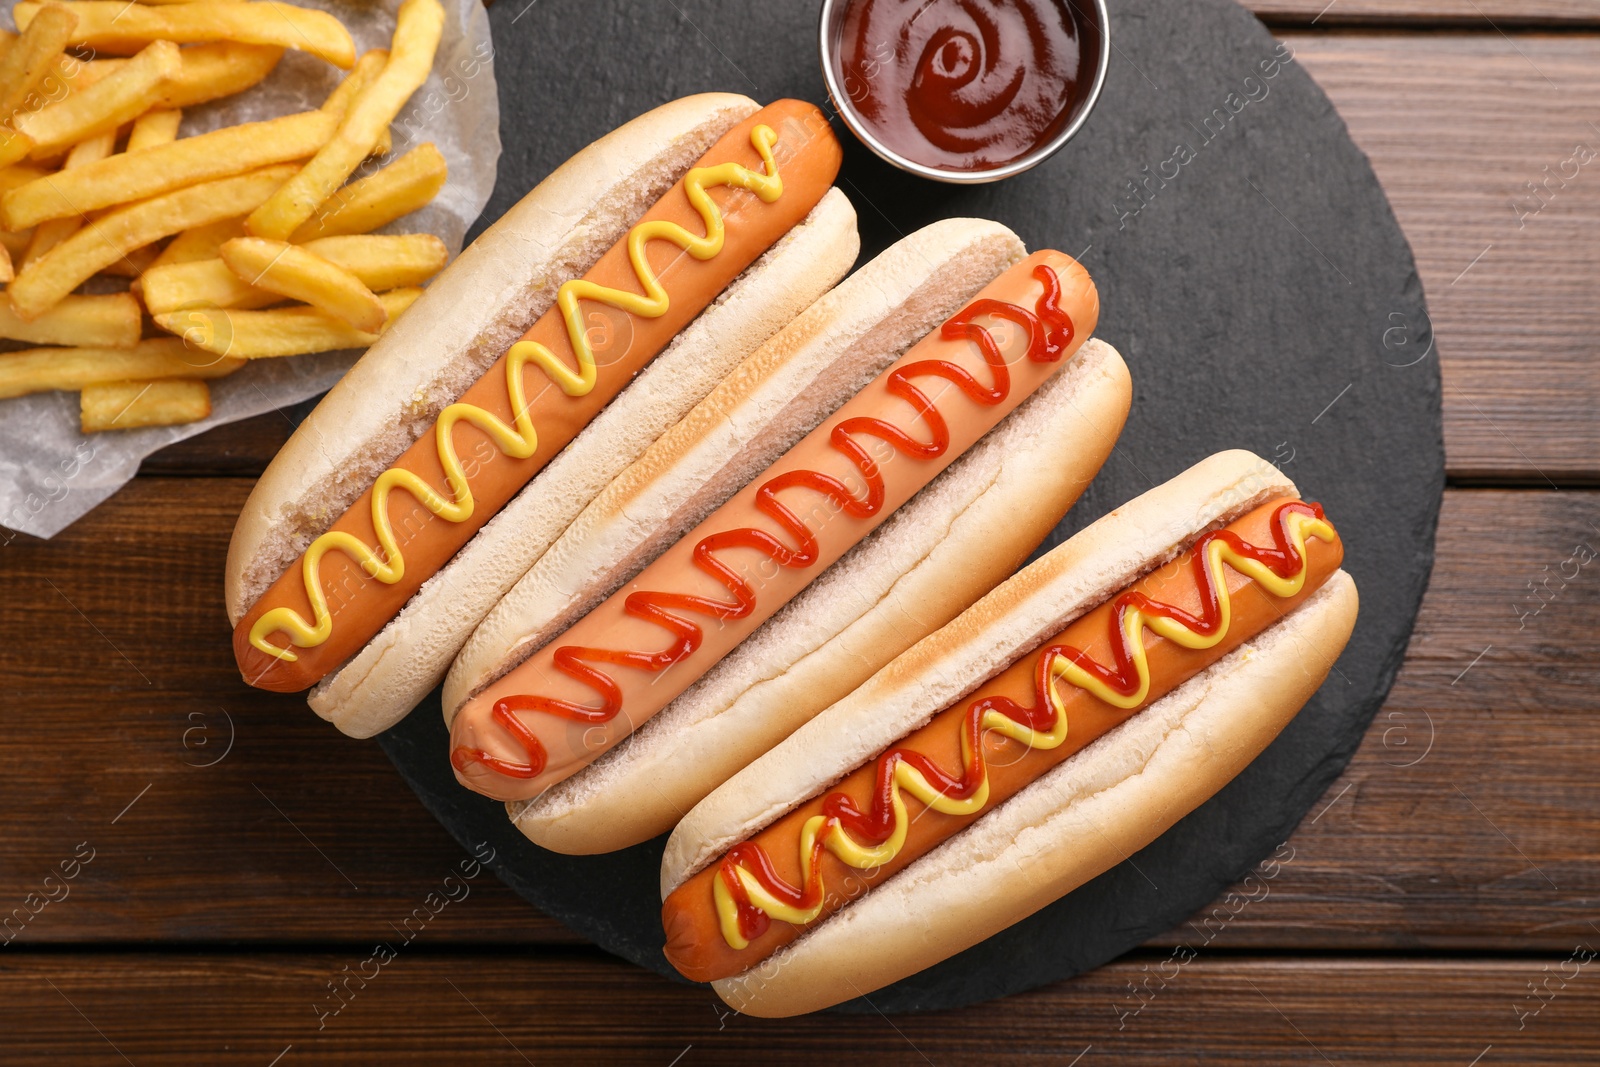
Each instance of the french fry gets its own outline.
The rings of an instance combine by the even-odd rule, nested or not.
[[[390,58],[373,82],[356,96],[334,137],[306,164],[305,168],[246,220],[246,230],[254,236],[287,240],[346,180],[375,147],[381,135],[430,73],[444,23],[444,12],[438,0],[404,0],[399,7]]]
[[[431,234],[336,236],[307,243],[304,248],[348,270],[372,291],[419,285],[444,267],[449,256],[443,242]],[[207,307],[249,309],[264,307],[283,300],[279,294],[245,284],[219,257],[152,268],[140,278],[145,305],[153,316],[183,309]]]
[[[46,157],[61,148],[116,129],[149,109],[158,100],[160,88],[165,79],[179,71],[180,63],[178,46],[169,41],[154,41],[123,67],[88,88],[72,94],[63,100],[30,113],[17,114],[15,128],[37,142],[31,154],[36,158]]]
[[[0,354],[0,399],[53,390],[81,390],[87,386],[121,380],[167,378],[217,378],[236,372],[246,362],[189,348],[180,338],[160,338],[141,342],[133,349],[88,347],[68,348],[38,348]]]
[[[432,234],[406,234],[402,235],[367,235],[330,237],[307,242],[304,247],[352,272],[375,292],[418,285],[436,275],[448,263],[448,251],[443,241]]]
[[[19,273],[8,290],[13,308],[25,319],[35,319],[95,273],[166,236],[245,213],[262,202],[295,171],[293,165],[282,165],[192,186],[120,208],[101,217]]]
[[[0,197],[0,224],[12,230],[35,225],[47,219],[65,217],[157,196],[199,183],[244,173],[261,167],[309,157],[332,136],[338,122],[321,111],[309,111],[268,120],[234,126],[113,157],[71,173],[48,175],[14,189]]]
[[[292,243],[305,243],[316,238],[367,233],[427,205],[437,194],[447,178],[447,162],[432,142],[418,146],[385,167],[340,189],[322,205],[311,219],[296,229],[290,239]]]
[[[346,70],[356,61],[353,39],[340,21],[328,13],[269,0],[248,3],[208,2],[154,6],[110,0],[71,0],[61,4],[79,18],[70,42],[103,50],[115,50],[133,43],[162,40],[183,44],[217,41],[276,46],[308,52]],[[35,2],[16,3],[13,14],[19,27],[25,29],[43,6]]]
[[[242,216],[191,228],[174,237],[151,265],[151,270],[170,265],[217,259],[220,246],[228,240],[244,235]]]
[[[7,128],[0,127],[0,167],[8,167],[28,157],[35,147],[35,141],[26,134]]]
[[[285,49],[279,46],[247,44],[228,40],[190,46],[182,49],[183,62],[179,74],[168,81],[156,106],[168,109],[182,109],[241,92],[257,84],[274,70]]]
[[[0,245],[13,260],[22,258],[32,239],[33,229],[18,231],[0,231]],[[3,280],[8,283],[11,279],[11,275],[7,274]]]
[[[373,49],[363,54],[346,77],[329,96],[320,109],[342,118],[358,94],[371,83],[382,70],[390,55],[388,49]],[[370,155],[385,156],[392,150],[392,137],[390,129],[386,124]]]
[[[0,283],[10,283],[14,277],[14,269],[11,254],[9,248],[0,247]]]
[[[21,264],[24,268],[75,233],[82,225],[82,216],[74,215],[50,220],[36,227]],[[74,146],[68,155],[63,170],[77,169],[106,158],[113,154],[117,132],[113,130],[93,137]]]
[[[158,379],[114,382],[87,386],[82,390],[80,398],[80,429],[83,434],[143,427],[177,425],[199,421],[211,415],[210,389],[204,381],[188,379]]]
[[[143,317],[139,303],[129,292],[103,295],[71,295],[30,323],[18,318],[8,305],[0,302],[0,337],[32,344],[131,349],[139,344]]]
[[[26,163],[17,163],[0,169],[0,193],[6,192],[43,177],[50,172],[42,168]]]
[[[373,292],[353,273],[303,247],[267,239],[245,237],[228,242],[220,249],[220,257],[230,270],[248,284],[318,308],[365,333],[378,333],[388,319],[384,307]]]
[[[131,251],[120,259],[103,268],[103,274],[136,279],[154,263],[161,251],[154,243]]]
[[[140,276],[140,290],[145,306],[153,316],[189,309],[215,308],[234,309],[255,309],[282,302],[284,298],[278,294],[251,286],[235,275],[219,257],[154,266]]]
[[[156,109],[146,112],[134,121],[124,151],[128,153],[143,149],[176,141],[182,117],[181,109]]]
[[[359,93],[371,84],[386,64],[390,54],[387,49],[372,49],[363,54],[323,103],[321,110],[338,116],[342,119]]]
[[[262,310],[193,309],[155,316],[157,326],[181,336],[186,345],[233,358],[270,358],[369,346],[379,334],[359,331],[344,322],[310,306]],[[387,328],[423,291],[414,287],[378,294],[388,316]]]
[[[58,4],[46,5],[0,61],[0,121],[9,120],[23,104],[31,92],[54,68],[56,59],[61,55],[77,25],[77,17]]]

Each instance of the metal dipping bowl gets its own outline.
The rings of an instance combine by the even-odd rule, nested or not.
[[[1060,150],[1082,127],[1099,99],[1107,74],[1111,44],[1106,0],[1056,0],[1082,11],[1081,5],[1092,5],[1094,22],[1099,34],[1098,61],[1088,93],[1079,100],[1069,121],[1052,139],[1019,158],[1002,165],[983,170],[956,171],[934,168],[907,158],[882,143],[858,113],[835,70],[834,49],[846,11],[852,0],[823,0],[819,22],[819,47],[822,70],[829,94],[842,120],[855,136],[879,157],[903,171],[931,180],[955,184],[981,184],[997,181],[1031,169]]]

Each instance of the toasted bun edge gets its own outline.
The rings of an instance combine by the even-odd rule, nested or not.
[[[1280,622],[1077,753],[1008,801],[749,972],[713,983],[718,995],[744,1014],[787,1018],[872,992],[961,952],[1043,908],[1145,847],[1227,784],[1266,748],[1322,684],[1347,642],[1356,620],[1359,600],[1354,581],[1342,570]]]

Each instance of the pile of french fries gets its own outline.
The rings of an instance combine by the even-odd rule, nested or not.
[[[209,380],[235,372],[249,360],[367,346],[405,310],[448,259],[444,243],[431,234],[377,235],[370,232],[429,204],[446,181],[446,161],[431,142],[391,160],[390,125],[432,69],[445,18],[439,0],[403,0],[391,47],[359,56],[344,24],[325,12],[264,0],[23,2],[13,8],[19,33],[0,40],[0,277],[0,338],[44,347],[0,353],[0,399],[49,390],[80,391],[82,432],[193,422],[210,415]],[[178,138],[183,109],[249,89],[271,73],[286,48],[305,51],[349,72],[319,109]]]

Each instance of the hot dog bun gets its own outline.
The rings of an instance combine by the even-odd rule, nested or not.
[[[759,109],[743,96],[708,94],[672,102],[629,123],[577,154],[516,205],[440,276],[410,314],[368,353],[312,414],[262,477],[236,528],[227,571],[228,607],[235,624],[297,554],[400,453],[431,427],[430,421],[551,306],[558,284],[585,271],[718,139]],[[440,679],[469,632],[596,493],[743,358],[848,271],[858,249],[854,211],[841,193],[830,189],[809,213],[671,340],[661,354],[486,526],[433,576],[365,646],[321,680],[308,699],[315,710],[351,736],[371,736],[402,718]]]
[[[944,625],[1013,572],[1087,487],[1115,443],[1131,400],[1131,382],[1121,357],[1105,342],[1090,340],[1070,365],[712,670],[619,748],[535,800],[509,804],[513,820],[529,839],[558,852],[600,852],[626,847],[663,833],[712,790],[917,641]]]
[[[443,704],[447,723],[463,703],[595,606],[800,439],[997,274],[1026,256],[1022,241],[1004,225],[983,220],[955,219],[934,223],[892,246],[805,310],[707,396],[690,415],[658,439],[639,460],[602,492],[472,634],[446,677]]]
[[[1337,571],[1324,586],[1270,628],[1080,751],[1000,806],[750,970],[714,984],[721,996],[743,1012],[777,1016],[815,1010],[914,973],[1019,920],[1143,846],[1226,783],[1273,738],[1322,681],[1353,627],[1357,596],[1347,575]],[[972,691],[1066,624],[1180,553],[1200,535],[1268,501],[1294,496],[1294,486],[1271,466],[1249,454],[1225,452],[1110,514],[1007,582],[952,623],[918,644],[724,785],[686,816],[669,841],[662,869],[663,897],[716,857],[830,786]]]
[[[1082,265],[1059,251],[1043,249],[1010,267],[984,285],[962,309],[910,348],[796,444],[600,605],[462,705],[452,724],[451,759],[459,782],[475,791],[504,800],[533,799],[550,786],[582,770],[658,713],[972,446],[1072,360],[1092,333],[1100,310],[1094,283]]]
[[[225,594],[230,624],[236,625],[251,604],[329,522],[359,497],[377,475],[426,431],[443,408],[477,379],[553,302],[557,286],[592,263],[725,132],[759,109],[753,100],[734,94],[704,94],[672,101],[612,131],[568,160],[472,243],[380,341],[372,346],[299,427],[258,481],[237,522],[228,554]]]
[[[350,736],[367,737],[390,727],[437,686],[473,630],[579,514],[583,506],[746,357],[848,272],[859,250],[855,211],[843,193],[833,188],[803,221],[742,275],[686,329],[540,473],[405,605],[400,614],[353,658],[312,690],[307,699],[313,710]]]

